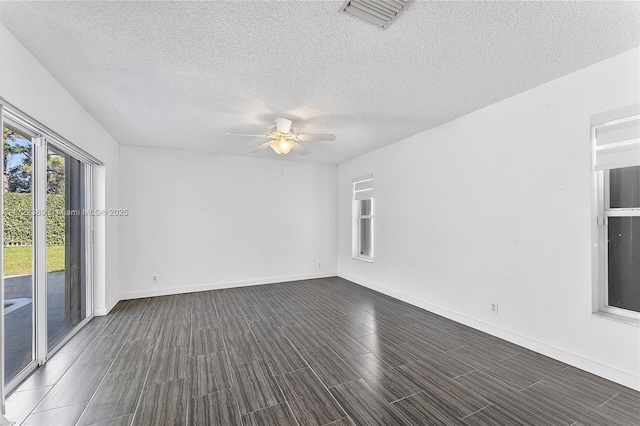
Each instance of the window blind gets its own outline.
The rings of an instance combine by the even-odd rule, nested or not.
[[[597,126],[595,130],[595,158],[596,156],[595,166],[596,170],[605,170],[610,169],[636,166],[640,166],[640,115],[635,115],[623,119],[607,122]]]
[[[369,175],[362,176],[353,180],[353,200],[360,200],[369,199],[373,198],[373,175],[371,174]]]

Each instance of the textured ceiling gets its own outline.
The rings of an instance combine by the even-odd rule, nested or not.
[[[640,45],[640,2],[416,2],[385,32],[336,12],[340,1],[220,1],[210,2],[0,2],[0,20],[103,126],[119,143],[276,158],[274,153],[248,154],[261,140],[226,136],[226,131],[266,132],[277,115],[293,119],[296,131],[310,133],[336,133],[336,141],[303,143],[312,153],[304,158],[290,153],[289,159],[338,164]]]

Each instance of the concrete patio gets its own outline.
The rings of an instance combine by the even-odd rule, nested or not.
[[[5,314],[5,340],[6,344],[5,363],[6,380],[9,381],[19,373],[30,361],[32,356],[33,336],[33,310],[34,304],[22,301],[14,306],[23,305],[13,309],[6,309]],[[65,271],[47,273],[47,325],[50,348],[59,342],[74,325],[68,326],[65,320]],[[9,278],[5,278],[5,303],[23,299],[33,300],[32,275],[24,275]]]

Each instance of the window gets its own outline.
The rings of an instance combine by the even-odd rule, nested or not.
[[[353,230],[353,256],[361,260],[372,261],[373,255],[373,175],[367,175],[353,180],[353,211],[354,215]]]
[[[602,121],[592,126],[592,136],[594,148],[596,195],[595,241],[597,249],[598,303],[597,309],[605,313],[640,319],[640,115],[636,112],[632,114],[621,114],[618,118]]]

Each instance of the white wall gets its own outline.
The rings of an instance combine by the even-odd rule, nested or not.
[[[635,49],[338,166],[338,275],[400,298],[627,385],[640,389],[640,328],[592,315],[590,171],[589,116],[638,102],[639,50]],[[367,263],[351,258],[351,179],[369,173],[374,173],[375,197],[375,263]],[[490,303],[499,301],[499,315],[490,313]]]
[[[217,288],[336,275],[336,166],[209,154],[175,150],[153,149],[122,145],[120,149],[120,191],[122,207],[130,209],[130,216],[122,219],[120,230],[121,299]]]
[[[103,162],[104,166],[94,168],[94,204],[96,208],[118,208],[118,144],[100,125],[16,39],[4,26],[0,24],[0,96],[29,115]],[[104,314],[117,302],[118,292],[119,260],[118,255],[119,219],[112,217],[96,218],[94,288],[94,309],[97,314]]]

